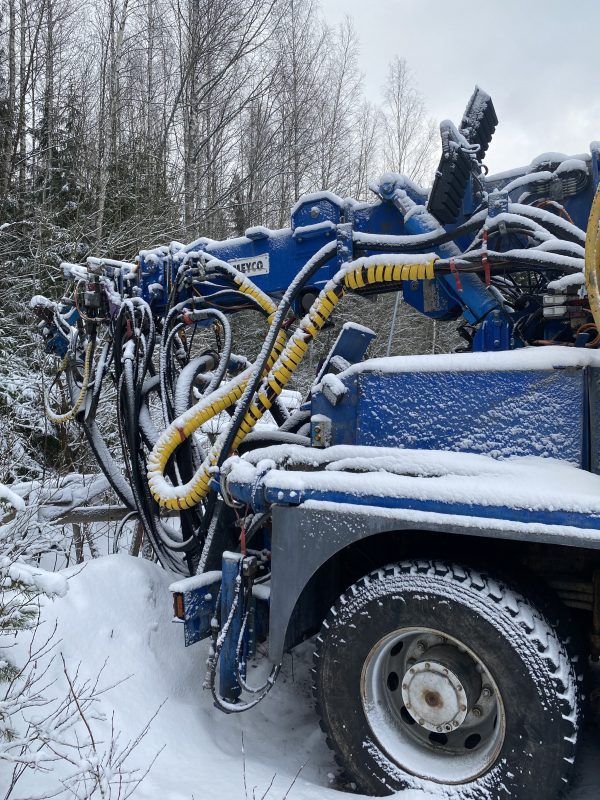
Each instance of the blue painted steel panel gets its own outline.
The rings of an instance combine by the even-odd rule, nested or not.
[[[257,512],[275,504],[282,506],[297,506],[309,500],[379,508],[404,509],[455,516],[463,516],[494,520],[504,520],[522,523],[538,523],[550,525],[572,526],[578,528],[594,530],[600,530],[600,515],[594,514],[558,510],[515,508],[507,506],[498,506],[447,502],[430,499],[420,499],[408,497],[393,497],[385,495],[362,494],[306,488],[291,490],[285,486],[279,486],[271,473],[267,487],[262,480],[257,485],[230,482],[229,489],[237,500],[250,504]],[[473,477],[467,477],[464,481],[471,481]]]
[[[450,503],[432,500],[421,500],[413,498],[395,498],[386,496],[364,495],[359,496],[340,492],[320,492],[312,490],[304,490],[292,498],[276,499],[276,489],[270,488],[267,494],[267,498],[271,504],[275,502],[282,504],[297,505],[308,500],[323,500],[334,502],[389,508],[398,508],[453,515],[529,523],[570,526],[587,529],[600,530],[600,515],[554,510],[534,510],[501,506],[489,506],[470,504]]]
[[[431,372],[415,372],[380,374],[364,372],[343,378],[350,391],[333,407],[318,390],[313,393],[312,412],[331,418],[331,444],[353,444],[473,452],[501,458],[530,455],[563,459],[584,468],[588,468],[586,439],[585,408],[587,372],[581,369],[556,369],[539,371]]]
[[[211,621],[215,615],[216,601],[220,586],[220,581],[183,593],[184,611],[184,638],[186,647],[208,637],[211,632]]]
[[[264,484],[264,475],[257,484],[231,482],[228,487],[233,496],[241,502],[246,503],[256,511],[262,511],[274,505],[283,506],[297,506],[310,500],[314,500],[358,506],[380,508],[404,509],[456,516],[530,523],[540,523],[544,525],[567,525],[588,530],[600,530],[600,515],[581,512],[544,509],[516,508],[501,505],[497,506],[483,505],[476,503],[452,503],[441,500],[422,500],[412,497],[392,497],[382,494],[355,494],[351,492],[323,490],[307,488],[289,489],[285,484],[279,487],[273,473],[269,473],[269,486]],[[465,477],[465,483],[473,479]]]
[[[241,688],[237,679],[237,647],[242,627],[243,611],[242,604],[238,602],[235,610],[232,614],[221,653],[219,665],[219,687],[221,695],[229,702],[234,702],[241,696]],[[221,602],[221,625],[224,626],[229,618],[237,594],[239,590],[238,577],[241,573],[241,555],[236,553],[224,553],[222,563]],[[245,678],[245,670],[242,666],[241,673]]]

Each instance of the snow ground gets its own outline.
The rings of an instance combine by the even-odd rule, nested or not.
[[[108,735],[112,711],[123,739],[134,738],[160,706],[149,732],[131,758],[143,769],[163,747],[151,771],[134,794],[134,800],[340,800],[352,796],[332,788],[336,768],[317,723],[310,688],[310,643],[293,656],[287,656],[282,674],[271,695],[256,708],[243,714],[226,716],[212,707],[210,694],[201,688],[205,670],[206,643],[184,649],[182,627],[171,622],[171,597],[167,587],[173,577],[150,562],[121,555],[103,557],[67,571],[69,590],[65,597],[46,602],[42,616],[48,631],[57,622],[58,647],[71,671],[81,664],[80,674],[95,676],[107,659],[101,683],[105,686],[127,678],[102,698],[106,722],[93,722],[96,739]],[[597,729],[587,730],[578,779],[568,800],[594,800],[600,793],[600,766]],[[59,775],[30,776],[19,785],[18,796],[30,798],[48,790]],[[56,662],[49,668],[57,689],[67,690],[62,670]],[[429,794],[406,792],[396,795],[403,800],[426,800]]]

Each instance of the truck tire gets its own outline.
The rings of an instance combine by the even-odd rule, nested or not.
[[[486,575],[464,567],[433,561],[409,560],[377,570],[349,588],[330,611],[318,636],[315,656],[315,694],[322,727],[340,765],[363,792],[380,797],[407,788],[433,791],[450,786],[455,800],[525,800],[561,797],[569,782],[575,756],[579,714],[574,669],[558,637],[540,613],[524,597]]]

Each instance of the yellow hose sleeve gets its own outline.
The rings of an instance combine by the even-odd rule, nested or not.
[[[273,349],[267,366],[269,370],[256,393],[256,398],[242,421],[232,446],[234,451],[277,398],[297,368],[308,348],[348,289],[407,279],[410,274],[412,280],[433,279],[435,259],[422,263],[358,266],[341,269],[320,293],[284,348],[285,334]],[[241,396],[252,372],[249,367],[232,387],[232,382],[199,403],[172,423],[160,437],[148,460],[148,477],[150,490],[157,503],[166,509],[190,509],[208,494],[212,469],[219,461],[223,437],[219,437],[201,466],[189,482],[181,486],[173,486],[166,481],[164,474],[168,460],[179,444],[203,423],[230,405],[232,395],[235,403]]]
[[[595,195],[590,212],[586,234],[585,253],[585,280],[590,306],[596,325],[600,333],[600,186]]]
[[[251,366],[234,379],[218,389],[207,398],[203,398],[189,410],[172,422],[159,438],[148,459],[148,478],[153,495],[160,505],[169,509],[188,508],[197,504],[208,491],[208,478],[198,473],[183,487],[173,487],[165,482],[164,475],[168,461],[179,445],[205,423],[236,403],[243,394],[252,371]],[[231,276],[241,292],[250,296],[267,312],[269,325],[273,322],[277,307],[271,298],[267,295],[242,273]],[[273,349],[267,362],[267,371],[271,368],[285,346],[287,336],[281,331],[278,335]],[[188,504],[184,505],[180,495],[184,495]],[[161,488],[152,489],[156,484]]]
[[[93,348],[93,344],[91,341],[87,346],[85,356],[81,389],[73,407],[63,414],[55,414],[51,409],[49,405],[49,399],[47,391],[44,394],[44,411],[47,418],[51,423],[58,425],[62,425],[73,419],[79,411],[85,399],[90,377]],[[62,369],[66,369],[66,357],[63,362]]]
[[[272,301],[270,297],[261,290],[241,272],[233,278],[239,290],[239,291],[253,298],[270,316],[274,315],[277,310],[276,304]]]

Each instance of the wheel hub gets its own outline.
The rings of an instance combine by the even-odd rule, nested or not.
[[[483,662],[464,644],[446,633],[424,628],[404,628],[381,640],[371,651],[365,663],[362,680],[364,709],[371,729],[382,750],[405,770],[446,785],[466,782],[483,773],[494,763],[504,739],[505,721],[502,699],[492,676]]]
[[[402,696],[406,709],[416,722],[429,731],[441,733],[450,732],[462,725],[481,689],[481,681],[471,659],[455,647],[442,645],[433,647],[426,651],[420,660],[416,661],[405,673],[402,682]]]
[[[453,730],[462,724],[468,713],[467,695],[459,677],[441,664],[434,661],[419,662],[409,669],[403,678],[402,695],[406,708],[415,721],[428,730],[440,732]]]

